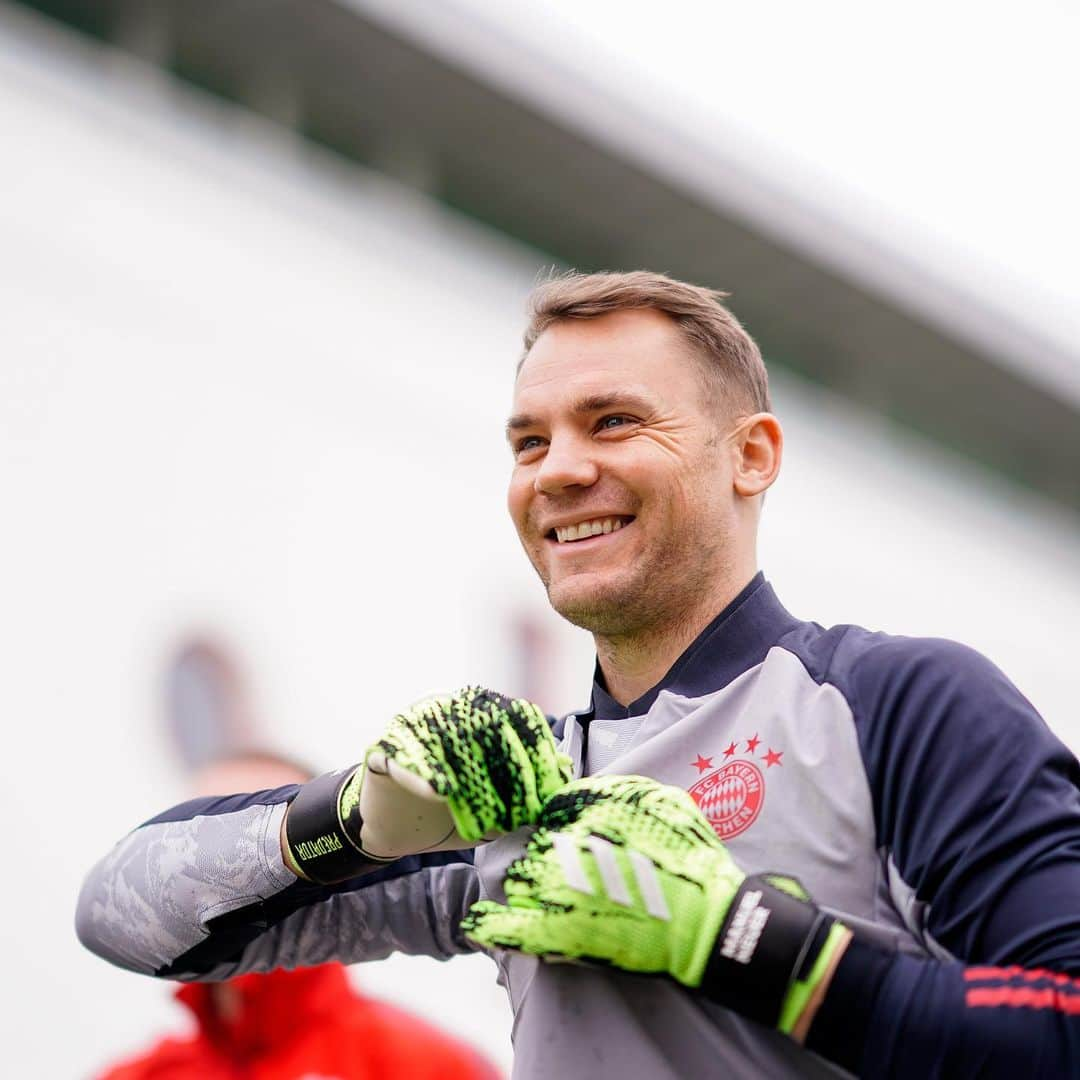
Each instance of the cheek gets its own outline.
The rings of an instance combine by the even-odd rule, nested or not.
[[[666,460],[655,462],[645,462],[642,467],[624,472],[624,479],[628,488],[663,514],[674,513],[693,501],[694,493],[693,479],[688,470]]]
[[[657,528],[672,530],[676,533],[682,535],[713,527],[715,523],[717,503],[717,493],[711,484],[703,481],[703,477],[686,472],[672,472],[653,487],[652,502]]]

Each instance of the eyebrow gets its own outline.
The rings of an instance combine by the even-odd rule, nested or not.
[[[591,413],[613,408],[625,408],[645,413],[652,411],[653,407],[642,397],[629,392],[616,391],[605,393],[586,395],[573,402],[571,406],[571,412],[578,415]],[[519,430],[539,426],[540,422],[538,418],[528,413],[519,413],[511,416],[506,423],[506,434],[507,438]]]

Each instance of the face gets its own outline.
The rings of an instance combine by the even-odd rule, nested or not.
[[[634,635],[658,628],[706,603],[731,575],[730,546],[736,525],[732,452],[725,434],[736,420],[706,400],[702,370],[675,324],[660,312],[631,309],[594,319],[556,322],[535,342],[516,379],[513,412],[507,431],[515,462],[507,502],[522,544],[544,584],[553,607],[568,620],[601,636]]]

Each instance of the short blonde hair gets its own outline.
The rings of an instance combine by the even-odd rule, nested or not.
[[[699,357],[708,380],[727,402],[755,413],[771,409],[767,372],[758,346],[723,303],[727,294],[647,271],[588,273],[568,272],[541,283],[532,293],[528,304],[529,322],[524,335],[523,361],[540,335],[553,323],[567,319],[588,319],[627,309],[655,309],[671,317]]]

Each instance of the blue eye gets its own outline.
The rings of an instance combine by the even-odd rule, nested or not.
[[[626,424],[628,419],[624,416],[618,415],[611,415],[603,418],[598,425],[600,429],[612,429]]]

